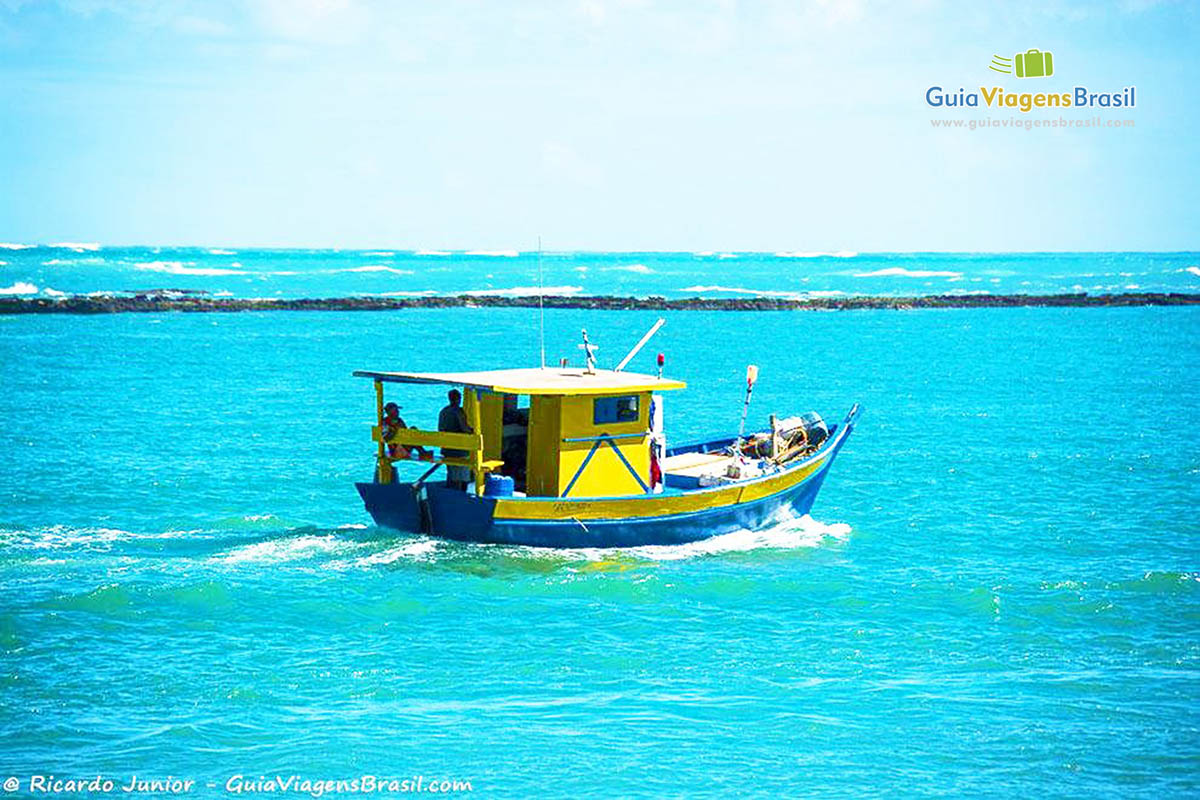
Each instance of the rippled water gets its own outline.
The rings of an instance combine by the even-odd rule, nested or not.
[[[691,297],[834,297],[848,295],[1006,294],[1157,292],[1200,292],[1200,253],[1013,253],[701,252],[656,252],[632,253],[479,251],[392,250],[278,250],[264,249],[109,247],[84,242],[39,246],[0,242],[0,295],[40,297],[167,288],[207,292],[217,296],[270,298],[484,294],[518,296],[535,294],[540,283],[547,294]]]
[[[673,313],[652,348],[667,353],[667,371],[691,386],[667,398],[667,431],[675,440],[736,428],[745,363],[761,367],[751,417],[813,408],[838,419],[857,400],[867,408],[809,517],[680,548],[559,552],[438,542],[371,528],[351,484],[370,475],[370,383],[349,377],[354,368],[446,369],[529,363],[538,350],[531,311],[122,315],[91,318],[0,317],[0,775],[183,775],[201,781],[201,796],[218,796],[229,775],[294,774],[330,779],[358,774],[467,778],[483,796],[909,794],[1180,796],[1200,789],[1200,590],[1196,512],[1200,491],[1200,311],[1190,308],[810,313]],[[546,312],[549,357],[572,356],[581,326],[614,362],[655,317],[638,313]],[[440,404],[434,390],[396,394],[410,422],[430,425]]]

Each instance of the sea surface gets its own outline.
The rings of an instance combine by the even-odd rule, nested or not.
[[[814,410],[837,420],[857,401],[866,409],[809,516],[688,546],[572,552],[448,543],[373,528],[351,484],[371,476],[373,391],[352,369],[464,369],[537,363],[537,315],[532,309],[0,317],[0,779],[174,777],[196,780],[191,797],[224,797],[231,778],[467,780],[481,797],[828,797],[891,796],[1183,797],[1200,795],[1200,307],[745,313],[676,312],[632,367],[650,371],[656,351],[690,388],[666,397],[666,428],[672,441],[737,429],[746,364],[760,367],[749,417]],[[164,280],[214,291],[337,295],[398,285],[452,291],[482,287],[482,263],[529,268],[529,257],[480,257],[462,272],[418,273],[414,255],[387,261],[415,275],[230,276],[168,275],[109,265],[24,267],[30,251],[4,254],[12,279],[69,291],[148,287]],[[912,266],[973,275],[1004,269],[1043,292],[1077,271],[1153,273],[1088,283],[1187,286],[1186,256],[914,258]],[[547,357],[577,359],[580,328],[600,345],[601,366],[615,363],[657,316],[649,312],[546,311]],[[668,259],[605,256],[655,269],[576,280],[589,293],[668,293],[701,278],[652,280]],[[389,390],[410,423],[431,427],[442,400],[434,387]],[[788,261],[824,271],[823,286],[855,286],[856,257]],[[773,275],[705,276],[705,282],[793,289],[804,279],[791,268]],[[274,256],[163,254],[160,259],[263,269]],[[288,254],[278,266],[356,265],[363,257]],[[143,258],[100,251],[61,258]],[[506,275],[495,286],[527,286],[531,278]]]
[[[225,297],[279,299],[362,296],[410,297],[469,294],[528,296],[542,292],[552,295],[584,295],[820,298],[846,295],[1023,294],[1150,292],[1200,292],[1200,253],[995,253],[717,252],[662,252],[630,253],[404,250],[276,250],[266,249],[107,247],[87,242],[44,245],[0,242],[0,295],[36,297],[174,289]]]

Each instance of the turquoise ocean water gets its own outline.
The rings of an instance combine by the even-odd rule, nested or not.
[[[585,253],[493,251],[387,250],[242,250],[234,248],[188,248],[104,247],[90,243],[43,245],[1,243],[0,248],[0,295],[55,297],[64,293],[119,292],[163,288],[205,291],[218,296],[273,298],[361,296],[413,296],[468,293],[514,295],[536,294],[540,261],[544,291],[556,295],[691,296],[722,297],[822,297],[846,295],[980,294],[1023,294],[1200,291],[1200,253],[1082,253],[992,254],[809,252],[746,253],[718,252]]]
[[[198,781],[194,796],[222,797],[231,776],[331,779],[368,775],[470,780],[477,796],[795,796],[922,795],[1163,797],[1200,793],[1200,445],[1200,308],[1095,308],[816,313],[676,313],[635,365],[649,371],[656,351],[690,388],[666,398],[667,433],[674,441],[737,428],[745,364],[761,368],[750,418],[813,409],[837,419],[857,400],[867,409],[808,518],[690,546],[614,552],[562,552],[445,543],[373,529],[351,485],[372,473],[370,383],[349,376],[354,368],[448,369],[532,364],[537,354],[536,314],[530,309],[0,317],[0,777],[180,776]],[[1156,272],[1112,281],[1187,288],[1197,256],[1079,256],[935,257],[903,268],[962,273],[1007,269],[1039,290],[1076,273]],[[606,256],[652,269],[546,282],[594,292],[664,294],[702,283],[789,292],[804,280],[799,263],[871,273],[896,256],[777,260],[777,272],[735,273],[731,259],[673,284],[642,256]],[[252,294],[241,277],[22,269],[33,249],[3,253],[5,281],[70,292],[170,286]],[[617,360],[655,318],[653,313],[547,311],[548,356],[574,358],[581,326],[600,347],[601,365]],[[394,274],[420,290],[483,289],[479,261],[513,264],[514,257],[479,256],[437,278]],[[440,401],[434,389],[394,393],[410,423],[431,425]],[[321,283],[269,279],[263,294],[346,294],[333,272]],[[850,274],[822,277],[829,292],[873,281]],[[527,287],[530,277],[506,275],[495,286]],[[332,253],[314,270],[358,261]],[[109,251],[70,252],[69,258],[116,258]],[[240,254],[243,267],[275,256]]]

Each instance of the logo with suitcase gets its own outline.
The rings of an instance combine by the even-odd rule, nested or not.
[[[1041,51],[1035,48],[1017,54],[1011,58],[993,55],[989,68],[994,71],[1014,75],[1019,78],[1025,78],[1048,77],[1054,74],[1054,66],[1052,53],[1045,51]]]

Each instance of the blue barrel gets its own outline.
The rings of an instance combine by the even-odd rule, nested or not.
[[[484,495],[490,497],[509,497],[513,496],[515,486],[513,477],[490,473],[486,476],[484,490]]]

